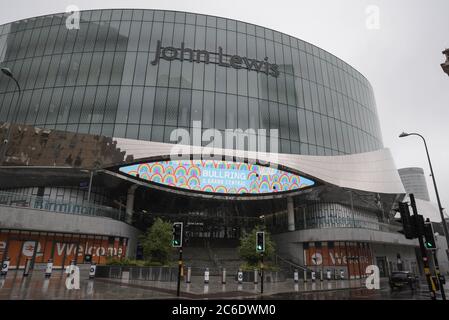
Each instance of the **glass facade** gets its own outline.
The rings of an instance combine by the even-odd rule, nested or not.
[[[184,12],[127,9],[82,11],[80,15],[80,28],[69,30],[66,26],[67,14],[56,14],[21,20],[0,26],[0,64],[10,68],[20,84],[22,91],[19,101],[14,82],[2,74],[0,78],[0,121],[14,121],[31,125],[66,131],[171,143],[169,134],[176,128],[192,129],[192,121],[201,121],[203,129],[279,129],[279,148],[281,153],[320,155],[349,154],[370,151],[382,148],[382,141],[373,92],[370,83],[351,66],[327,52],[306,42],[276,31],[234,20]],[[234,55],[277,64],[280,73],[277,77],[244,68],[223,67],[214,60],[221,49],[227,59]],[[156,54],[158,40],[165,47],[183,47],[211,52],[211,63],[174,59],[162,59],[156,64],[151,64]]]

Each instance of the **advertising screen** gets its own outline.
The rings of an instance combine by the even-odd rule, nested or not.
[[[165,161],[135,164],[133,165],[121,167],[119,171],[128,175],[137,176],[141,179],[147,180],[151,182],[178,188],[204,192],[226,194],[264,194],[278,192],[291,191],[307,187],[313,186],[315,182],[304,177],[281,170],[254,164],[227,161],[211,160],[181,160],[179,161]]]

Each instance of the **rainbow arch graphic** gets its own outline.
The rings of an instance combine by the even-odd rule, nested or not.
[[[204,192],[208,193],[229,194],[241,195],[248,194],[254,195],[275,193],[298,190],[305,188],[312,187],[316,184],[313,180],[307,178],[287,171],[273,168],[268,168],[257,164],[253,164],[220,160],[175,160],[171,161],[163,161],[142,163],[120,167],[119,171],[124,174],[132,176],[139,176],[140,179],[154,183],[187,190]]]

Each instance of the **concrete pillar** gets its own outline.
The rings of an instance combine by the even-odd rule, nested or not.
[[[126,208],[126,220],[124,220],[128,223],[130,223],[132,222],[132,218],[134,206],[134,203],[135,191],[139,185],[133,185],[129,187],[127,195]]]
[[[294,209],[294,205],[293,198],[291,197],[287,197],[287,206],[288,224],[288,231],[294,231],[295,229],[295,224]]]

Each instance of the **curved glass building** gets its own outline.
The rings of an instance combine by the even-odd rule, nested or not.
[[[372,87],[358,71],[325,50],[283,33],[241,21],[192,13],[157,10],[111,9],[54,14],[17,21],[0,26],[0,67],[11,70],[0,74],[0,137],[3,141],[0,167],[0,259],[11,256],[11,266],[21,268],[26,258],[19,253],[24,242],[34,245],[39,255],[33,255],[38,263],[53,258],[56,267],[64,267],[73,259],[103,263],[112,257],[140,257],[138,237],[157,217],[184,223],[189,246],[186,250],[187,264],[216,267],[218,261],[230,271],[239,263],[236,247],[241,236],[263,223],[278,245],[278,256],[310,270],[330,269],[351,278],[362,277],[367,264],[378,264],[382,275],[403,267],[416,271],[415,242],[404,238],[393,221],[395,202],[406,194],[390,153],[383,145]],[[229,130],[242,133],[248,138],[243,145],[219,145],[216,133],[226,135]],[[174,146],[187,146],[187,159],[172,159]],[[257,136],[257,147],[270,145],[260,153],[249,146],[252,136]],[[217,258],[212,261],[205,248],[214,247]],[[192,136],[193,140],[179,142],[180,132]],[[267,140],[260,140],[260,132],[268,134]],[[395,263],[399,254],[401,258],[401,267]],[[76,251],[66,251],[77,243]]]
[[[280,153],[320,155],[350,154],[376,150],[383,147],[373,92],[368,81],[351,66],[324,50],[286,34],[255,25],[229,19],[183,12],[144,10],[97,10],[80,12],[79,29],[68,29],[66,25],[68,14],[56,14],[16,21],[0,27],[0,63],[9,67],[22,87],[22,94],[17,112],[13,112],[16,102],[15,85],[5,77],[0,77],[0,121],[9,121],[16,117],[18,123],[66,131],[170,143],[170,133],[176,128],[192,128],[192,121],[202,121],[202,128],[231,129],[279,129]],[[176,53],[176,57],[154,59],[165,47],[177,50],[166,50],[168,55]],[[277,68],[275,76],[265,73],[264,61]],[[240,57],[239,63],[229,64],[233,56]]]

